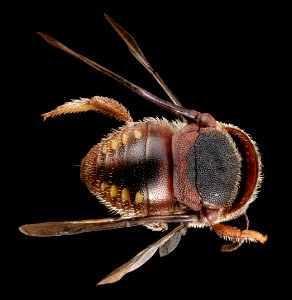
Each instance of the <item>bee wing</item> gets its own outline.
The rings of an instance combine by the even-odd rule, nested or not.
[[[159,248],[159,253],[160,257],[163,257],[169,254],[176,249],[181,239],[181,237],[185,235],[187,231],[187,228],[184,228],[177,232],[167,241],[160,247]]]
[[[106,14],[105,13],[105,17],[113,28],[127,45],[129,50],[133,55],[145,68],[156,80],[167,94],[174,104],[178,106],[182,106],[178,99],[168,87],[159,75],[152,67],[145,57],[143,53],[134,38],[125,30],[110,17]]]
[[[164,223],[171,223],[190,222],[195,220],[195,215],[169,215],[167,216],[141,217],[133,218],[117,217],[119,218],[108,218],[87,220],[71,221],[51,222],[47,222],[32,224],[27,224],[18,228],[23,233],[30,236],[44,237],[57,236],[70,235],[83,233],[88,232],[96,231],[109,230],[121,228],[138,226],[148,224],[159,222]]]
[[[37,33],[47,42],[51,45],[63,51],[85,63],[95,69],[114,79],[128,88],[139,95],[151,102],[155,103],[155,104],[180,116],[185,117],[189,119],[196,120],[197,116],[199,113],[195,111],[184,108],[179,105],[173,104],[156,96],[140,87],[130,82],[121,76],[106,68],[84,56],[74,51],[55,39],[41,32]]]
[[[181,236],[180,233],[188,224],[188,221],[179,225],[169,233],[139,253],[129,261],[124,264],[112,272],[99,282],[96,284],[99,285],[113,283],[118,281],[126,274],[135,270],[147,262],[155,253],[159,249],[166,243],[178,234]],[[177,244],[172,250],[176,247],[178,243]]]

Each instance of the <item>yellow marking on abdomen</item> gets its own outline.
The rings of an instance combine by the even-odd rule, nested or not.
[[[134,130],[134,135],[136,139],[141,139],[142,135],[142,132],[139,130]]]
[[[122,203],[123,202],[129,202],[129,203],[131,202],[130,195],[128,188],[123,188],[121,194]]]
[[[102,153],[105,154],[107,153],[108,149],[107,150],[107,145],[105,145],[107,144],[103,145],[102,149]]]
[[[101,191],[103,192],[107,189],[108,185],[106,182],[102,182],[101,185]]]
[[[118,146],[118,141],[114,139],[112,140],[111,141],[111,148],[114,150],[116,150]]]
[[[129,136],[128,135],[124,133],[122,136],[122,143],[126,145],[128,142]]]
[[[135,204],[139,204],[142,203],[143,199],[143,197],[141,193],[142,192],[137,192],[135,196]]]
[[[118,193],[118,187],[117,186],[113,184],[110,188],[110,194],[111,198],[117,197]]]

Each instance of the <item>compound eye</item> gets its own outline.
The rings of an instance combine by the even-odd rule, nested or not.
[[[229,134],[212,128],[200,129],[200,133],[196,140],[194,146],[190,148],[187,154],[187,163],[188,161],[187,175],[190,181],[195,184],[204,206],[217,208],[232,202],[236,198],[240,180],[241,158],[235,144]]]

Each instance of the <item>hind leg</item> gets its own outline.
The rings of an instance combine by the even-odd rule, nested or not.
[[[63,114],[74,113],[89,111],[95,111],[101,113],[106,114],[115,118],[121,121],[128,122],[133,121],[127,109],[121,104],[117,101],[113,99],[106,97],[99,96],[95,96],[91,98],[82,98],[74,100],[67,102],[48,112],[41,115],[45,118],[58,116]]]

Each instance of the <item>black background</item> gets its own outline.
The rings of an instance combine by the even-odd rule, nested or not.
[[[282,182],[279,170],[280,165],[276,135],[283,121],[277,118],[278,107],[282,109],[277,82],[279,75],[279,44],[281,40],[277,28],[280,11],[272,7],[262,6],[194,4],[190,7],[182,1],[172,4],[161,4],[156,1],[107,1],[83,1],[78,4],[45,2],[38,4],[15,5],[8,25],[11,32],[5,48],[14,59],[7,59],[10,67],[6,77],[14,83],[9,89],[12,116],[3,128],[10,128],[9,153],[14,157],[4,162],[9,164],[9,180],[11,215],[14,241],[7,248],[11,255],[8,281],[14,287],[13,292],[21,291],[24,296],[40,296],[51,291],[57,296],[62,291],[69,296],[73,292],[92,293],[92,297],[160,297],[173,295],[176,290],[181,297],[195,298],[199,295],[223,297],[250,294],[263,295],[276,290],[278,294],[285,290],[281,282],[281,270],[290,263],[284,256],[288,250],[284,245],[285,219],[282,215],[284,199],[280,194]],[[117,120],[90,112],[83,114],[63,116],[43,122],[40,115],[71,99],[98,95],[112,97],[126,106],[136,121],[146,116],[174,118],[171,114],[144,100],[113,80],[47,44],[35,32],[42,31],[54,37],[73,49],[105,66],[162,98],[167,99],[161,88],[132,56],[104,18],[103,13],[107,13],[134,36],[148,60],[179,98],[185,107],[211,113],[217,120],[236,125],[252,135],[262,154],[264,166],[264,180],[258,199],[249,207],[250,228],[270,235],[267,244],[244,244],[239,250],[232,253],[219,253],[219,246],[225,242],[207,229],[190,229],[175,252],[162,259],[157,254],[141,268],[127,275],[116,284],[99,287],[94,285],[111,271],[134,256],[138,252],[161,237],[162,233],[152,232],[143,227],[54,238],[32,238],[18,233],[18,225],[46,221],[69,220],[108,217],[109,213],[88,191],[79,176],[78,164],[88,150],[113,128],[121,125]]]

